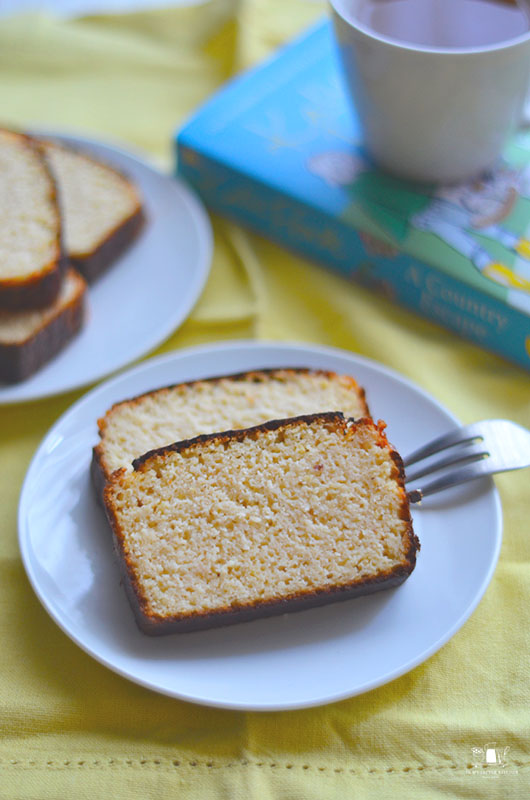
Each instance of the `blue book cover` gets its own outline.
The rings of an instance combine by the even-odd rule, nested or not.
[[[450,186],[430,186],[408,183],[377,170],[363,148],[358,123],[345,92],[336,57],[330,21],[325,19],[276,53],[272,58],[232,80],[204,104],[176,135],[177,172],[195,187],[209,208],[247,226],[349,278],[367,284],[389,297],[523,366],[530,369],[530,134],[521,131],[512,141],[495,169],[473,182]]]

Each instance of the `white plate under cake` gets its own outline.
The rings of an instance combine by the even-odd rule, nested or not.
[[[420,388],[381,365],[341,350],[277,343],[234,342],[190,349],[150,360],[106,382],[82,398],[55,423],[37,450],[26,476],[19,505],[19,540],[24,566],[34,590],[51,617],[71,639],[102,664],[130,680],[168,696],[209,705],[237,709],[277,710],[318,705],[356,695],[391,681],[426,660],[455,634],[475,609],[493,575],[500,548],[502,524],[500,504],[492,479],[484,479],[431,497],[412,509],[414,530],[422,544],[415,569],[404,583],[387,591],[326,606],[221,628],[152,638],[139,631],[123,590],[108,525],[90,479],[91,450],[98,440],[97,421],[112,404],[162,386],[257,369],[299,366],[322,369],[352,375],[365,390],[372,417],[386,420],[388,438],[402,456],[458,424],[453,416]]]
[[[0,382],[0,404],[29,401],[69,391],[94,382],[112,373],[149,352],[165,340],[187,317],[201,293],[209,274],[212,252],[212,233],[208,215],[196,195],[181,180],[161,173],[139,157],[117,147],[78,137],[53,135],[47,132],[35,134],[64,143],[115,168],[131,179],[141,195],[145,217],[143,226],[132,244],[90,288],[86,298],[87,311],[83,329],[67,347],[32,376],[14,385]]]

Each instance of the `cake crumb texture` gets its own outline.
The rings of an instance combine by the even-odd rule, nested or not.
[[[21,133],[0,129],[0,308],[15,311],[47,306],[56,299],[64,266],[64,261],[61,249],[61,222],[55,182],[40,146],[29,137]]]
[[[55,186],[44,161],[36,146],[26,136],[0,129],[0,281],[11,279],[21,279],[54,267],[59,255],[58,240],[59,216],[55,198]]]
[[[123,467],[130,469],[133,459],[150,450],[184,439],[188,439],[200,434],[251,427],[272,419],[292,417],[322,411],[342,411],[347,417],[361,417],[369,415],[364,392],[350,376],[317,370],[288,368],[282,369],[254,371],[242,374],[186,383],[160,389],[114,405],[98,423],[101,442],[95,447],[95,455],[106,480],[114,470]]]
[[[63,233],[65,246],[70,258],[75,259],[90,256],[104,240],[120,227],[139,210],[141,203],[138,192],[133,183],[113,168],[102,162],[74,149],[55,142],[43,141],[43,147],[59,186],[64,229]]]
[[[287,612],[289,600],[305,597],[336,599],[341,590],[365,584],[367,592],[395,576],[400,582],[413,570],[418,543],[413,531],[399,458],[389,445],[381,427],[368,418],[355,423],[334,412],[278,421],[245,430],[201,437],[156,451],[136,461],[134,471],[118,470],[105,489],[105,502],[138,621],[146,631],[152,624],[162,632],[173,630],[172,622],[210,619],[213,624],[223,624],[223,616],[242,609],[266,610],[270,605]]]

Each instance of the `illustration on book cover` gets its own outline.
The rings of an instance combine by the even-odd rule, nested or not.
[[[479,273],[508,289],[508,302],[530,309],[530,303],[525,302],[530,296],[530,242],[521,226],[520,214],[516,214],[518,203],[528,201],[530,210],[530,165],[519,169],[504,161],[476,180],[456,185],[436,187],[429,189],[398,180],[377,170],[360,151],[337,151],[317,153],[308,159],[307,168],[330,185],[346,188],[353,204],[384,234],[387,244],[404,242],[413,232],[427,234],[435,237],[472,264]],[[523,301],[521,292],[527,296]]]

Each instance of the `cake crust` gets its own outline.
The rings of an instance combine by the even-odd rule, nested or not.
[[[138,236],[146,221],[146,214],[141,206],[126,220],[113,230],[109,232],[107,236],[92,253],[82,255],[70,254],[69,259],[70,263],[78,270],[89,284],[94,283],[132,244]]]
[[[37,273],[23,279],[7,278],[0,282],[0,310],[15,311],[21,311],[44,308],[54,302],[58,294],[63,276],[68,263],[68,258],[58,250],[58,256]]]
[[[58,306],[56,311],[51,319],[44,321],[22,341],[10,342],[0,342],[0,381],[7,383],[16,383],[26,379],[36,372],[46,363],[59,353],[81,329],[84,319],[84,306],[86,290],[86,285],[83,279],[71,270],[64,279],[70,278],[75,284],[75,289],[70,298],[65,303]]]
[[[62,244],[62,230],[56,182],[43,149],[33,138],[23,133],[0,129],[0,137],[25,149],[34,156],[47,182],[46,200],[50,214],[55,220],[55,230],[50,241],[51,257],[47,263],[42,264],[31,272],[16,276],[6,275],[0,279],[0,310],[15,311],[43,308],[51,304],[57,298],[67,263]]]
[[[128,212],[123,211],[122,215],[110,229],[107,224],[100,228],[93,243],[87,248],[69,244],[67,234],[65,245],[69,263],[79,271],[89,285],[94,283],[129,247],[138,236],[146,221],[146,215],[139,192],[135,184],[124,172],[100,159],[92,156],[78,147],[48,140],[41,140],[40,145],[47,157],[58,187],[60,206],[62,196],[66,196],[62,213],[66,219],[66,230],[68,234],[70,217],[79,219],[79,213],[74,211],[73,206],[79,203],[79,198],[68,192],[64,182],[68,171],[61,168],[61,158],[78,159],[70,165],[73,170],[83,169],[88,165],[113,182],[113,192],[119,184],[121,197],[129,208]],[[93,205],[97,202],[94,196],[91,200]]]
[[[208,613],[160,618],[150,612],[146,605],[141,589],[128,569],[123,568],[121,573],[124,587],[138,626],[143,633],[152,636],[163,636],[175,633],[185,633],[227,626],[283,614],[311,609],[337,602],[341,602],[399,586],[407,579],[414,568],[414,564],[411,568],[404,566],[372,578],[366,578],[346,586],[342,586],[332,590],[324,590],[295,594],[290,596],[239,607],[233,604]]]
[[[148,399],[182,389],[193,389],[206,384],[218,384],[224,381],[236,382],[245,382],[250,381],[259,384],[269,380],[282,379],[288,380],[299,375],[317,376],[333,380],[339,378],[354,393],[362,410],[361,416],[369,417],[370,413],[367,403],[365,390],[351,376],[341,375],[329,370],[303,367],[284,367],[282,368],[265,368],[205,378],[164,386],[121,401],[112,405],[104,416],[98,419],[97,423],[100,441],[93,449],[91,465],[91,477],[97,496],[101,499],[104,486],[110,478],[113,471],[106,459],[105,448],[105,434],[112,414],[126,406],[132,408],[137,407]]]
[[[294,592],[248,603],[233,603],[205,612],[188,612],[184,614],[162,615],[153,613],[127,549],[126,534],[115,511],[112,488],[126,473],[125,469],[118,470],[104,490],[106,513],[113,532],[115,549],[118,555],[124,586],[138,626],[147,635],[163,635],[176,632],[183,632],[228,625],[263,617],[301,610],[355,597],[398,586],[410,575],[414,568],[420,544],[414,533],[404,481],[404,468],[400,456],[389,444],[384,433],[384,423],[375,423],[369,418],[358,420],[347,419],[339,412],[328,412],[281,420],[275,420],[247,429],[202,435],[151,451],[133,462],[133,469],[137,473],[150,469],[154,464],[173,452],[182,453],[200,449],[205,444],[216,443],[222,447],[249,438],[259,438],[265,431],[276,431],[298,426],[328,425],[345,433],[354,426],[369,426],[375,435],[378,446],[389,451],[393,464],[392,478],[398,484],[400,497],[399,518],[405,523],[403,538],[405,542],[404,555],[400,562],[389,569],[339,585]]]

